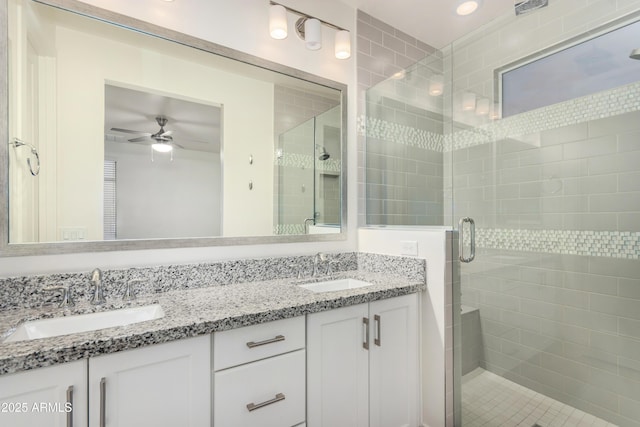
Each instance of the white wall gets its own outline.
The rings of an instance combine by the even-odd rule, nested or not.
[[[245,0],[241,2],[212,2],[208,0],[194,0],[187,2],[160,2],[156,0],[141,0],[134,2],[126,0],[89,0],[88,3],[179,31],[349,85],[349,99],[353,100],[349,105],[348,147],[349,155],[349,215],[347,227],[350,231],[347,241],[298,244],[261,245],[113,252],[94,254],[78,254],[7,258],[0,258],[0,275],[5,276],[63,271],[83,271],[98,266],[115,268],[120,267],[174,263],[184,263],[248,257],[273,256],[295,254],[311,254],[318,251],[347,251],[356,249],[356,175],[357,165],[355,141],[355,59],[340,60],[334,59],[332,45],[333,32],[324,30],[323,39],[324,48],[319,51],[308,51],[293,34],[283,41],[272,40],[268,34],[268,2],[260,0]],[[355,10],[336,0],[328,0],[320,3],[312,0],[288,0],[283,3],[348,29],[355,30]],[[291,29],[295,16],[289,16]],[[354,34],[351,43],[355,43]]]
[[[413,255],[403,248],[403,242],[414,242],[417,246],[417,257],[426,259],[427,269],[427,291],[422,293],[421,304],[421,333],[422,421],[424,426],[435,427],[445,426],[446,413],[445,400],[445,385],[446,357],[452,357],[451,292],[451,264],[447,258],[451,253],[450,241],[451,235],[444,227],[422,228],[403,228],[399,227],[383,228],[358,228],[358,251],[391,255]]]
[[[153,153],[153,162],[150,146],[144,145],[109,142],[105,146],[105,158],[116,161],[117,175],[116,185],[117,231],[117,239],[159,238],[202,237],[221,236],[221,191],[222,183],[220,159],[219,153],[175,149],[173,153],[173,160],[170,153]]]

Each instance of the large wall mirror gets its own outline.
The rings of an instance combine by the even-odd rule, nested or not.
[[[6,58],[0,90],[9,105],[0,107],[0,131],[6,143],[0,146],[2,173],[2,255],[9,255],[234,244],[335,240],[345,239],[346,203],[346,86],[179,33],[71,0],[8,0],[1,5],[0,18],[7,21]]]

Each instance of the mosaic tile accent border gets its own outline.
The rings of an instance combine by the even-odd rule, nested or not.
[[[295,153],[283,153],[282,157],[276,157],[274,163],[277,166],[292,167],[313,169],[314,167],[314,157],[310,155]],[[328,172],[341,173],[341,159],[333,159],[331,158],[324,161],[318,161],[315,166],[320,172]]]
[[[625,86],[534,110],[492,122],[467,130],[458,131],[452,134],[441,135],[412,127],[362,115],[357,120],[357,131],[359,135],[436,151],[447,152],[466,148],[520,135],[534,134],[542,131],[619,115],[640,110],[640,81]]]
[[[640,82],[630,84],[595,94],[537,109],[483,125],[472,130],[459,131],[445,136],[444,141],[444,151],[456,150],[503,139],[512,136],[534,134],[542,131],[619,115],[640,110]]]
[[[364,136],[416,147],[439,152],[443,151],[443,146],[444,140],[443,135],[431,132],[413,127],[402,125],[384,120],[370,117],[362,116],[358,118],[357,129],[359,134]]]
[[[296,235],[305,234],[305,230],[303,224],[275,224],[273,230],[274,235]]]
[[[482,248],[562,254],[631,259],[640,259],[640,232],[614,231],[545,230],[496,229],[477,228],[476,233],[476,245]],[[465,240],[468,239],[468,233],[465,233]]]

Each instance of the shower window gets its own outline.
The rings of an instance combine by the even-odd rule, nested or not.
[[[640,21],[631,23],[627,21],[613,31],[604,32],[601,28],[591,31],[587,40],[582,37],[572,39],[535,54],[496,70],[497,87],[500,92],[497,98],[502,100],[502,114],[503,118],[636,82],[640,79],[640,61],[635,61],[629,58],[630,52],[639,47],[640,33]]]

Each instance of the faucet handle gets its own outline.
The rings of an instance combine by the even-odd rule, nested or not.
[[[136,298],[136,294],[132,288],[132,285],[141,283],[146,282],[149,280],[147,279],[132,279],[128,281],[127,281],[125,285],[125,288],[122,299],[124,301],[134,301]]]
[[[295,272],[297,280],[298,279],[303,279],[304,277],[304,269],[302,265],[295,263],[291,263],[290,266],[291,270],[292,270]]]
[[[329,276],[333,274],[333,261],[328,261],[327,264],[326,275]]]
[[[69,285],[57,285],[59,286],[44,287],[43,290],[46,291],[55,291],[62,290],[62,299],[58,306],[61,308],[66,308],[75,306],[71,293],[71,289]]]

